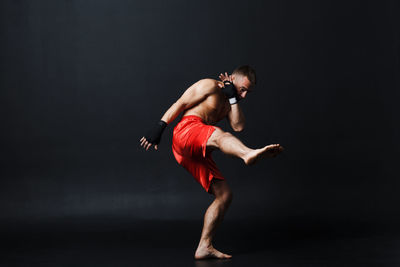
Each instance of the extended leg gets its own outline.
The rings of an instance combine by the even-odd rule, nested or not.
[[[259,149],[251,149],[246,146],[237,138],[228,132],[224,132],[217,127],[210,137],[207,142],[207,149],[220,149],[223,153],[241,158],[248,165],[254,164],[259,158],[266,157],[274,157],[278,154],[283,151],[283,147],[278,144],[269,145]]]
[[[215,197],[215,199],[209,207],[206,212],[204,218],[204,223],[202,232],[199,244],[195,254],[195,259],[216,258],[231,258],[232,256],[221,252],[215,249],[212,245],[212,240],[215,233],[217,227],[223,219],[224,215],[230,204],[232,200],[232,193],[228,185],[225,180],[212,179],[213,180],[210,186],[210,191]]]

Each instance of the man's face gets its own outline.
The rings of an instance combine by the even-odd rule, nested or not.
[[[233,82],[237,91],[238,96],[242,99],[244,99],[248,93],[252,91],[251,84],[251,83],[246,76],[238,75],[234,75],[232,76]]]

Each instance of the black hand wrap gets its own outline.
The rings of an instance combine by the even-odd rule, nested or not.
[[[153,128],[146,133],[145,137],[148,142],[152,144],[159,144],[160,140],[161,140],[161,136],[164,130],[167,126],[167,123],[161,120],[153,127]]]
[[[224,88],[222,88],[222,92],[227,96],[231,105],[237,103],[238,100],[237,93],[236,89],[232,82],[226,81],[224,83]]]

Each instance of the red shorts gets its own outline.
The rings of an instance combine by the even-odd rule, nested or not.
[[[193,175],[196,180],[200,183],[207,192],[209,191],[210,184],[213,178],[225,180],[212,159],[211,152],[206,152],[206,147],[207,141],[215,129],[215,126],[207,125],[203,123],[202,118],[192,115],[182,117],[181,121],[176,125],[173,132],[172,149],[174,155],[177,162],[184,167],[187,171]]]

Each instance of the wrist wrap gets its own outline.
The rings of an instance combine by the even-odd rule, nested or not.
[[[163,132],[167,126],[167,123],[161,120],[152,128],[152,129],[147,132],[145,136],[146,140],[152,144],[159,144]]]
[[[232,82],[226,81],[224,83],[224,88],[222,88],[222,92],[227,96],[231,105],[236,103],[238,102],[237,93],[236,89]]]

